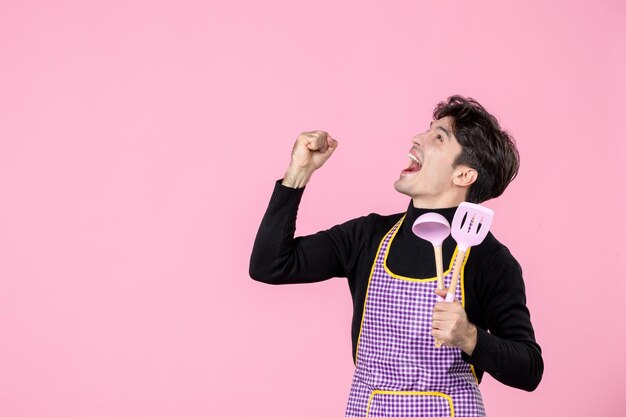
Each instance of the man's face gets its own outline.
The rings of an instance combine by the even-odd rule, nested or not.
[[[400,173],[400,178],[393,184],[396,190],[411,197],[425,207],[442,207],[437,204],[446,204],[448,198],[455,188],[453,181],[457,168],[452,166],[463,149],[452,132],[452,119],[448,116],[432,122],[428,130],[413,137],[412,142],[413,146],[409,152],[410,165]]]

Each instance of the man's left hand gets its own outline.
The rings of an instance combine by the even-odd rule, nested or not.
[[[433,311],[432,334],[435,339],[441,341],[446,346],[459,348],[469,355],[473,353],[477,340],[477,331],[475,325],[469,322],[465,311],[460,302],[456,299],[452,302],[437,302],[434,307]],[[446,288],[435,292],[445,298],[447,292]]]

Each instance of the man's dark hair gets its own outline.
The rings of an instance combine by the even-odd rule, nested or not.
[[[437,120],[447,116],[452,117],[452,129],[457,140],[462,147],[462,152],[455,162],[454,166],[464,164],[478,171],[478,178],[470,187],[466,198],[468,202],[479,203],[500,196],[512,180],[516,177],[519,167],[519,154],[512,136],[506,131],[501,128],[496,118],[487,112],[483,106],[470,97],[466,98],[458,95],[454,95],[438,104],[433,113],[433,118]]]

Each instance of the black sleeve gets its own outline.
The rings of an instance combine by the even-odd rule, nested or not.
[[[499,381],[507,385],[529,391],[533,391],[541,380],[544,366],[540,347],[536,342],[529,311],[526,305],[525,286],[523,281],[521,267],[505,247],[496,255],[483,276],[483,313],[488,331],[477,327],[477,343],[471,357],[463,354],[466,360],[478,368],[487,372]]]
[[[304,283],[321,281],[334,277],[345,277],[352,260],[350,222],[311,235],[295,238],[297,212],[304,190],[285,187],[277,180],[271,199],[256,236],[250,260],[249,273],[254,280],[270,284]]]

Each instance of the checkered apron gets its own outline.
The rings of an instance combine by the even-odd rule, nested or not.
[[[432,334],[432,309],[437,300],[436,292],[436,279],[417,280],[394,277],[385,266],[386,255],[395,234],[402,223],[404,217],[388,233],[381,242],[369,281],[357,350],[357,363],[346,411],[346,417],[414,417],[418,416],[439,417],[456,417],[485,416],[484,408],[476,379],[470,366],[461,359],[461,349],[447,347],[435,348]],[[450,270],[445,277],[445,285],[449,286],[452,274]],[[456,291],[456,298],[462,302],[460,284]]]

